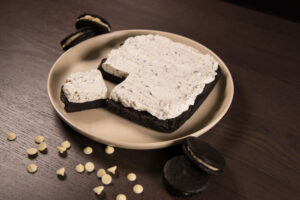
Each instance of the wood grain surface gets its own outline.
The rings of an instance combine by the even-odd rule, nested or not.
[[[180,146],[150,151],[138,151],[117,149],[113,155],[105,155],[104,150],[105,146],[87,139],[74,131],[58,118],[48,99],[46,84],[49,71],[56,59],[63,53],[59,44],[62,39],[75,30],[74,23],[77,16],[85,12],[95,13],[105,17],[111,23],[113,31],[127,29],[153,29],[171,32],[185,36],[204,44],[220,56],[231,70],[235,84],[235,94],[232,106],[224,118],[211,130],[200,138],[211,144],[225,156],[227,165],[222,175],[212,177],[208,189],[201,194],[186,199],[234,200],[241,199],[270,200],[285,199],[299,199],[300,189],[300,128],[299,109],[300,95],[299,91],[300,57],[300,24],[221,1],[185,1],[173,0],[151,1],[143,0],[133,1],[75,0],[71,1],[59,0],[19,1],[0,1],[0,200],[9,200],[50,199],[57,200],[98,199],[91,190],[101,183],[94,174],[77,174],[74,169],[75,165],[89,161],[95,162],[96,168],[106,168],[116,164],[119,168],[119,176],[114,178],[113,185],[106,187],[106,199],[114,199],[118,193],[125,193],[129,199],[158,199],[182,199],[168,194],[162,183],[162,168],[165,162],[174,155],[182,154]],[[30,160],[26,157],[26,148],[37,146],[32,138],[37,135],[44,135],[49,151],[47,155],[39,154],[36,159]],[[133,183],[126,180],[127,172],[136,172],[138,182],[144,186],[144,193],[138,196],[132,192]],[[56,146],[66,139],[73,143],[67,158],[61,158],[57,155]],[[66,169],[67,179],[62,181],[57,178],[54,172],[63,165]],[[26,172],[26,165],[32,162],[38,165],[38,172],[32,175]],[[8,142],[5,137],[9,131],[15,132],[19,138],[13,142]],[[94,153],[89,156],[82,154],[82,148],[87,145],[94,147]]]

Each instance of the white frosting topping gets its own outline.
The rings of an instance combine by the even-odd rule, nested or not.
[[[203,54],[193,48],[171,40],[165,37],[157,35],[142,35],[134,37],[128,38],[119,49],[112,50],[108,56],[107,60],[103,65],[103,69],[107,72],[119,77],[127,77],[125,80],[114,88],[111,93],[110,98],[126,107],[131,107],[139,111],[146,111],[158,118],[163,120],[173,118],[178,116],[188,109],[190,105],[193,105],[196,98],[202,92],[205,85],[211,82],[215,79],[218,62],[209,54]]]
[[[101,99],[106,99],[108,95],[107,92],[107,88],[104,81],[100,71],[96,69],[92,69],[84,72],[77,72],[73,74],[72,74],[67,78],[65,83],[63,86],[63,91],[69,102],[78,103],[82,103],[96,100]]]

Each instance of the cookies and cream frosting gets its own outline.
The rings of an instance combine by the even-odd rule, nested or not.
[[[148,35],[142,35],[128,38],[120,48],[111,51],[102,66],[105,71],[117,77],[127,77],[124,81],[115,87],[109,97],[115,101],[120,102],[123,106],[132,108],[139,111],[146,111],[159,119],[164,120],[174,118],[178,116],[188,109],[190,105],[193,105],[197,96],[202,93],[205,85],[214,81],[218,67],[218,63],[210,54],[203,54],[197,50],[191,47],[171,40],[163,36],[150,34]]]
[[[96,69],[92,69],[84,72],[77,72],[69,76],[63,86],[63,90],[64,94],[65,95],[69,102],[78,103],[83,103],[100,99],[106,99],[108,94],[107,93],[107,88],[103,79],[100,71]]]

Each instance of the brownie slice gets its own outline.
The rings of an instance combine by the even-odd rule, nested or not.
[[[176,130],[183,125],[185,121],[189,119],[193,114],[200,106],[213,89],[220,77],[222,73],[220,67],[218,67],[217,74],[214,81],[210,83],[205,85],[203,92],[196,97],[194,105],[190,105],[188,110],[184,112],[180,115],[174,118],[163,120],[159,119],[156,117],[145,111],[138,111],[132,108],[125,107],[119,102],[117,102],[111,99],[108,99],[106,104],[108,110],[121,116],[129,120],[155,130],[168,133],[172,132]],[[105,78],[105,75],[102,76]],[[112,76],[114,75],[109,75]]]

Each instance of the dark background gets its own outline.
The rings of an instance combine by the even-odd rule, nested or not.
[[[89,12],[101,15],[111,23],[113,31],[127,29],[152,29],[166,31],[186,36],[203,44],[211,49],[224,60],[232,73],[235,85],[235,96],[230,110],[218,124],[201,138],[223,153],[228,164],[220,176],[212,177],[208,189],[201,194],[187,199],[226,199],[230,200],[243,199],[275,200],[280,199],[298,199],[300,191],[300,158],[299,117],[300,27],[296,20],[281,15],[260,12],[255,9],[237,5],[226,1],[182,1],[176,0],[148,1],[144,0],[134,1],[75,0],[71,1],[62,0],[16,1],[0,1],[0,196],[0,200],[37,199],[97,199],[91,189],[100,184],[94,174],[77,174],[73,168],[80,162],[94,161],[97,169],[101,167],[106,168],[116,164],[119,168],[119,177],[114,179],[114,185],[106,188],[107,199],[113,199],[117,193],[125,193],[129,199],[182,199],[168,195],[161,181],[163,164],[172,156],[181,153],[181,146],[149,151],[138,151],[119,149],[110,157],[104,153],[104,145],[92,141],[75,132],[59,119],[49,101],[46,86],[48,73],[55,60],[63,53],[58,43],[75,29],[74,23],[77,16],[85,12]],[[41,154],[32,162],[26,156],[26,149],[35,146],[33,139],[37,135],[44,135],[50,152],[46,155]],[[132,184],[126,180],[125,175],[131,171],[137,174],[138,180],[144,187],[144,194],[136,195],[131,191]],[[73,144],[66,159],[58,157],[55,147],[67,138]],[[57,179],[55,172],[61,166],[66,167],[67,178],[64,182]],[[26,167],[30,162],[37,163],[39,168],[37,174],[31,175],[26,172]],[[11,131],[19,135],[15,142],[6,142],[6,134]],[[90,156],[83,155],[82,148],[87,145],[94,147],[94,154]]]

